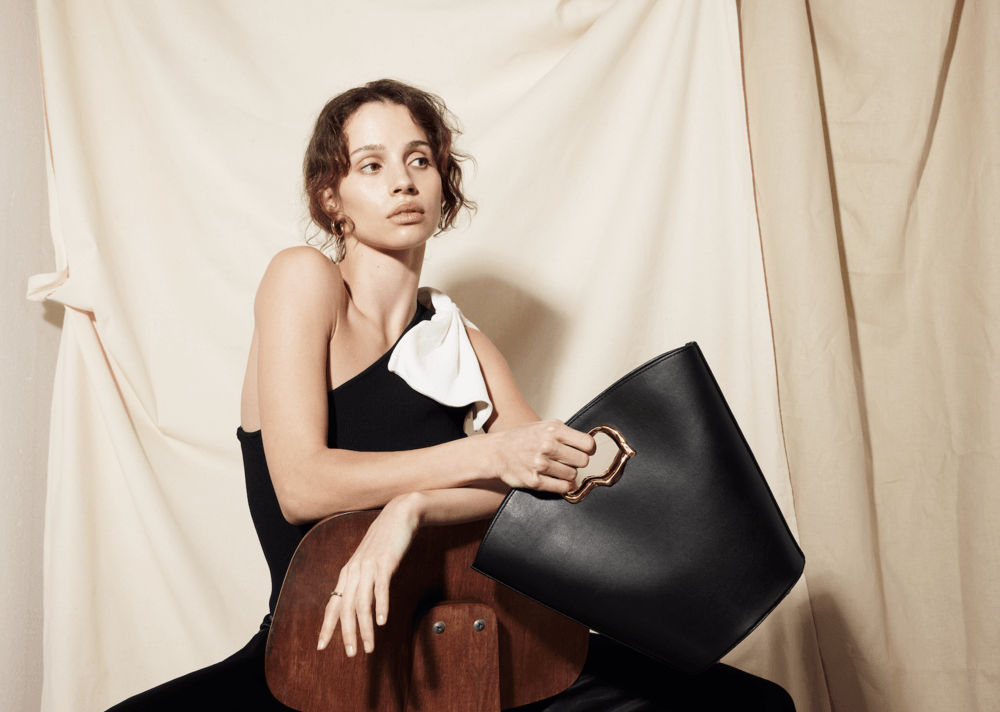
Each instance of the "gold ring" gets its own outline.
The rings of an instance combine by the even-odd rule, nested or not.
[[[342,592],[336,591],[332,591],[331,594],[331,596],[336,596],[343,597],[343,596]]]

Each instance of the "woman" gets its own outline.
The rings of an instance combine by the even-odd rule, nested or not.
[[[453,225],[460,209],[470,206],[461,191],[461,170],[446,109],[438,98],[398,82],[383,79],[341,94],[323,108],[307,152],[304,173],[312,218],[331,238],[335,261],[312,247],[290,248],[276,255],[263,277],[255,303],[255,327],[243,390],[240,431],[251,511],[272,576],[271,612],[293,551],[312,523],[330,514],[350,510],[382,508],[334,587],[317,642],[319,648],[342,643],[348,657],[373,651],[377,627],[387,621],[390,580],[419,526],[462,522],[492,516],[510,486],[566,493],[596,447],[592,438],[557,421],[541,421],[521,395],[503,358],[482,332],[463,326],[456,308],[441,294],[417,293],[426,240]],[[691,704],[706,709],[706,690],[728,686],[743,709],[787,709],[780,687],[719,665],[697,685],[625,650],[598,641],[578,682],[562,695],[529,707],[556,710],[671,709],[664,700],[692,693]],[[215,709],[288,709],[271,697],[262,674],[268,619],[245,649],[223,662],[148,691],[112,709],[175,709],[183,705]],[[488,435],[466,439],[462,425],[470,406]],[[444,362],[461,364],[450,371],[438,367]],[[420,340],[420,331],[444,337]],[[664,698],[664,683],[675,690]],[[763,706],[772,697],[779,705]]]

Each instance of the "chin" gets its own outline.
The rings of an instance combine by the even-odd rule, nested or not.
[[[366,230],[364,225],[356,225],[355,236],[358,242],[378,250],[392,252],[412,249],[422,246],[437,230],[437,220],[432,222],[428,217],[421,221],[402,225],[391,224],[387,226],[381,225]]]
[[[418,248],[424,245],[432,235],[423,232],[419,235],[415,235],[385,239],[375,239],[371,240],[359,239],[359,242],[379,251],[386,252],[402,252]]]

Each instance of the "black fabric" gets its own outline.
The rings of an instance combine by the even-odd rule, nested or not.
[[[548,700],[517,709],[521,712],[641,712],[661,710],[741,710],[767,712],[787,712],[795,708],[779,686],[719,664],[700,676],[684,677],[615,644],[592,636],[591,647],[583,673],[570,689]],[[391,350],[369,368],[330,393],[329,446],[360,451],[398,451],[426,447],[463,437],[465,408],[448,408],[410,389],[403,380],[386,369]],[[133,697],[111,708],[108,712],[201,712],[283,712],[291,709],[271,696],[264,675],[264,657],[270,614],[259,631],[243,649],[223,661],[171,681]],[[295,547],[310,527],[290,525],[282,516],[268,471],[260,433],[237,431],[243,451],[249,505],[258,536],[273,579],[270,606],[272,612]],[[421,305],[407,330],[431,314]],[[703,705],[703,701],[720,701],[720,706]]]
[[[720,663],[698,675],[690,676],[672,670],[651,659],[592,634],[585,668],[578,680],[566,691],[549,699],[516,708],[517,712],[795,712],[794,704],[785,690],[776,684]],[[112,708],[107,712],[287,712],[292,709],[277,701],[267,688],[263,673],[263,664],[267,630],[263,628],[243,649],[220,663],[189,674],[136,696]]]
[[[249,507],[259,541],[269,568],[271,580],[271,590],[268,610],[273,614],[285,572],[298,544],[313,525],[292,525],[282,515],[267,466],[260,431],[247,433],[240,428],[236,434],[241,442]]]
[[[402,451],[434,446],[464,436],[464,418],[468,409],[447,407],[411,389],[402,378],[387,369],[392,348],[369,367],[328,394],[329,410],[328,447],[355,451],[374,452]],[[259,541],[269,568],[271,579],[269,610],[273,613],[286,571],[297,546],[312,525],[292,525],[282,515],[268,469],[260,431],[247,433],[240,428],[237,432],[242,448],[249,507]],[[430,310],[418,303],[416,313],[404,333],[420,322],[431,317]]]
[[[586,663],[578,680],[564,692],[546,700],[515,708],[516,712],[794,712],[795,706],[789,694],[779,685],[718,662],[698,675],[686,675],[601,636],[592,634]]]
[[[267,686],[264,674],[264,656],[268,630],[263,626],[245,647],[222,662],[196,671],[158,686],[126,700],[111,708],[107,712],[195,712],[211,710],[217,712],[295,712],[274,698]]]

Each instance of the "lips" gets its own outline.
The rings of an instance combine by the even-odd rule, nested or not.
[[[424,212],[423,208],[416,202],[404,202],[395,208],[387,218],[396,224],[407,224],[420,222],[423,220]]]
[[[416,213],[422,215],[424,212],[423,208],[417,203],[413,202],[405,202],[396,207],[389,216],[391,218],[396,216]]]

